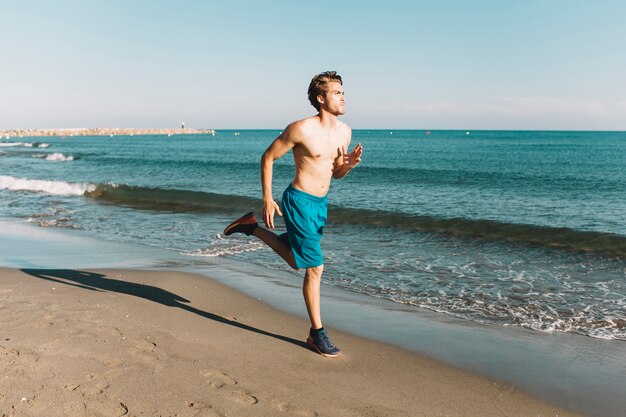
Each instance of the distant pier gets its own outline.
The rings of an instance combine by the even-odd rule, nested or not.
[[[70,129],[22,129],[0,130],[0,138],[31,137],[59,136],[63,137],[72,136],[115,136],[122,135],[126,136],[145,135],[166,135],[170,136],[174,135],[207,134],[215,135],[215,129],[194,129],[190,128],[168,129],[150,129],[128,128],[72,128]]]

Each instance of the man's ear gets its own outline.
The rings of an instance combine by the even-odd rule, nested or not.
[[[317,97],[316,98],[319,104],[324,104],[324,96],[322,95],[317,95]]]

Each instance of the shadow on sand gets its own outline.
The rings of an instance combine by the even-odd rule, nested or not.
[[[176,307],[214,321],[290,343],[305,348],[310,349],[305,342],[281,335],[273,333],[231,320],[212,313],[201,310],[184,303],[189,303],[190,301],[178,295],[154,286],[134,283],[116,279],[107,278],[106,275],[84,271],[60,269],[20,269],[25,273],[37,278],[64,284],[92,291],[107,291],[130,295],[143,298],[169,307]]]

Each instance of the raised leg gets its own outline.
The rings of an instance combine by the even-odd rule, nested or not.
[[[280,256],[286,261],[291,268],[296,269],[295,260],[292,252],[290,247],[279,239],[277,235],[271,231],[260,226],[255,228],[252,234],[261,240],[276,252]]]

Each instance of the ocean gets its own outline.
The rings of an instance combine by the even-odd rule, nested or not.
[[[569,333],[597,339],[626,341],[626,132],[355,130],[351,146],[363,143],[363,162],[344,179],[333,180],[329,194],[329,220],[322,243],[325,254],[324,283],[378,304],[388,303],[473,323],[522,328],[545,333]],[[294,271],[254,237],[221,235],[225,226],[247,211],[261,212],[260,156],[280,130],[219,130],[213,135],[5,138],[0,139],[0,220],[26,222],[49,228],[69,228],[112,241],[148,245],[180,255],[191,264],[220,257],[233,264],[255,265],[267,276],[281,275],[299,286],[303,272]],[[277,201],[293,176],[293,158],[289,153],[275,163],[273,187]],[[278,219],[278,233],[284,230],[282,220]]]

